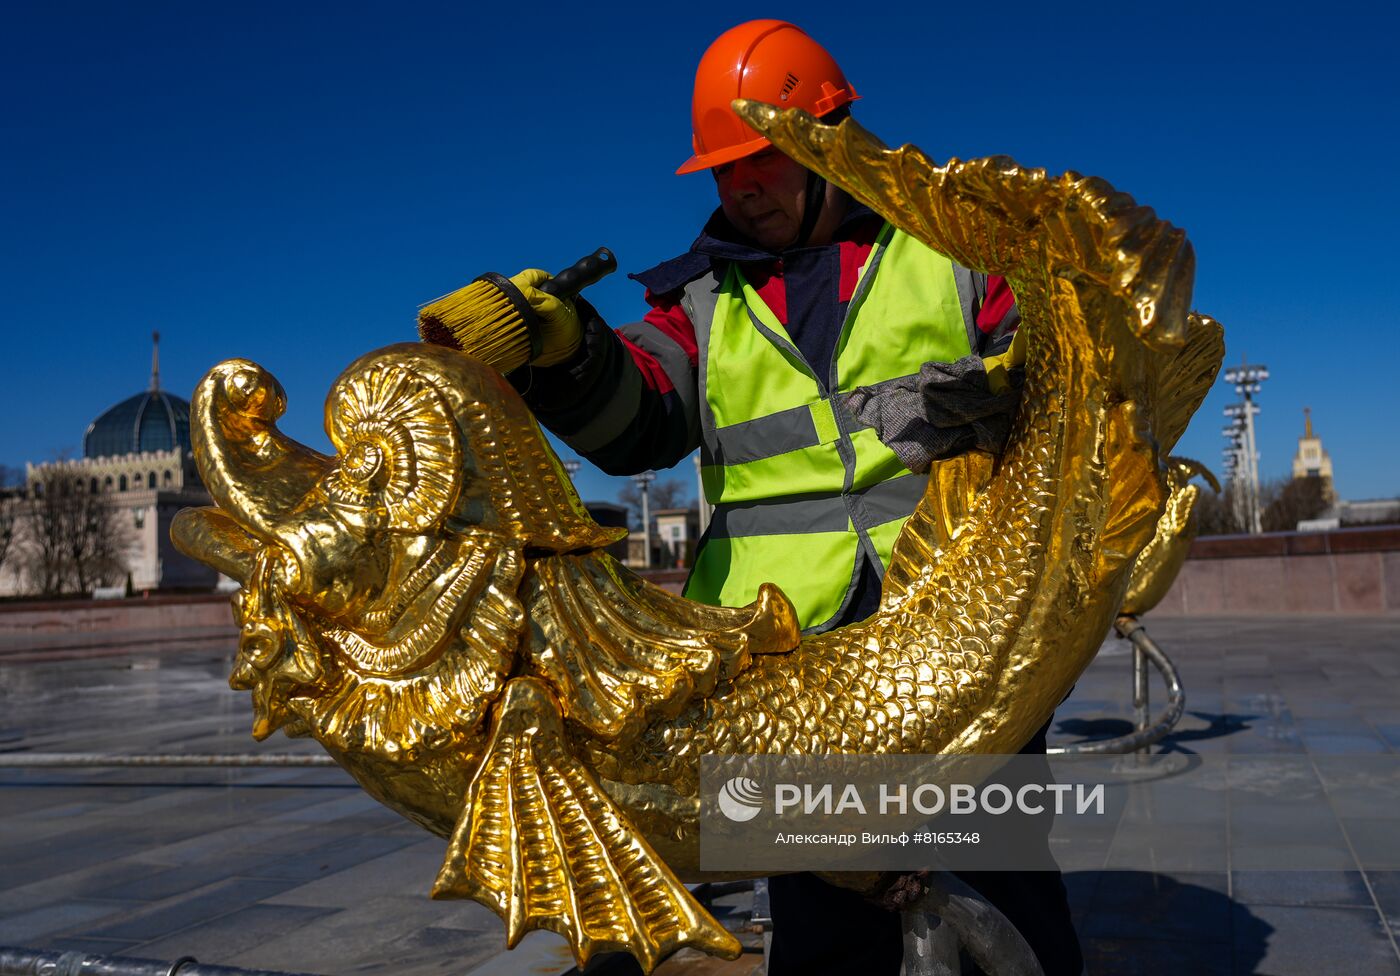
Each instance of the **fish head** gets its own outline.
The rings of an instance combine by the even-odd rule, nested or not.
[[[593,523],[520,397],[496,371],[454,350],[414,343],[391,346],[359,358],[336,380],[325,404],[325,425],[336,454],[325,455],[297,442],[277,429],[287,398],[275,376],[242,358],[219,363],[201,380],[192,400],[192,438],[197,466],[216,506],[182,512],[171,529],[178,548],[232,576],[243,586],[234,602],[241,640],[230,683],[254,692],[256,736],[284,727],[336,725],[315,704],[349,682],[375,686],[381,699],[450,668],[469,669],[475,678],[458,684],[489,698],[510,666],[523,617],[514,599],[526,549],[577,551],[608,545],[618,534]],[[495,640],[473,641],[467,637],[484,602],[496,605]],[[442,707],[469,718],[486,708],[486,701],[442,701]]]

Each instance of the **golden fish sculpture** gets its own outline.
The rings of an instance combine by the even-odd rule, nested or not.
[[[736,102],[746,121],[795,159],[848,191],[912,235],[966,266],[1008,276],[1020,304],[1028,348],[1022,407],[1003,457],[970,456],[935,466],[923,501],[895,547],[879,612],[865,623],[801,639],[789,601],[771,585],[742,610],[699,606],[643,582],[603,550],[619,533],[593,524],[524,404],[500,375],[458,351],[421,344],[392,345],[354,361],[329,392],[325,422],[337,455],[328,458],[288,439],[275,426],[286,405],[278,381],[252,362],[232,359],[210,370],[193,397],[194,454],[217,507],[182,512],[172,531],[179,548],[243,583],[233,602],[241,633],[231,685],[252,692],[255,734],[312,735],[375,798],[451,842],[432,894],[477,899],[505,920],[509,945],[540,927],[562,934],[581,963],[598,950],[629,950],[647,971],[683,945],[733,957],[740,946],[690,895],[681,879],[699,880],[698,760],[702,754],[1014,753],[1047,719],[1092,657],[1120,604],[1134,560],[1152,535],[1166,499],[1164,458],[1212,381],[1223,352],[1219,326],[1188,313],[1194,258],[1184,235],[1100,180],[1020,168],[1005,157],[937,166],[915,148],[888,151],[851,120],[831,129],[801,113]]]

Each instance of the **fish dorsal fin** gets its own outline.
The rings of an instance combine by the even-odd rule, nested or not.
[[[673,952],[687,945],[731,959],[739,957],[740,945],[696,901],[603,790],[590,772],[569,752],[558,702],[541,681],[526,677],[509,681],[497,707],[486,752],[473,779],[432,894],[436,898],[469,897],[494,910],[506,924],[510,948],[532,929],[548,929],[566,938],[581,969],[596,951],[629,951],[647,973]]]

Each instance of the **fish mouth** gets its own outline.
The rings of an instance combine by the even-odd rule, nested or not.
[[[316,569],[326,562],[308,548],[307,538],[316,532],[269,533],[215,509],[182,511],[171,533],[181,548],[218,556],[217,566],[242,584],[240,649],[243,659],[259,670],[270,668],[286,649],[283,643],[296,616],[300,628],[327,636],[348,665],[364,673],[387,676],[418,668],[434,660],[446,645],[465,601],[459,593],[473,577],[470,540],[408,539],[384,572],[360,558],[361,573],[341,589],[350,574],[339,574],[328,591]],[[362,610],[347,609],[373,593]]]
[[[331,641],[349,666],[364,674],[388,677],[419,669],[436,659],[448,643],[467,605],[471,584],[482,569],[472,555],[480,548],[469,540],[415,538],[400,540],[401,551],[394,554],[386,571],[378,572],[371,568],[361,576],[355,590],[377,594],[361,609],[338,611],[324,604],[308,569],[301,568],[302,557],[280,541],[272,541],[265,547],[274,563],[273,574],[279,587],[299,609],[322,619],[312,627]],[[357,603],[356,592],[334,592],[335,600]],[[349,574],[336,575],[337,584]]]

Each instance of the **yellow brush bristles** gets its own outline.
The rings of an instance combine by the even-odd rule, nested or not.
[[[476,359],[506,373],[526,364],[530,357],[530,339],[526,324],[507,294],[490,281],[481,280],[472,283],[421,308],[418,315],[418,330],[423,341],[460,349]]]

